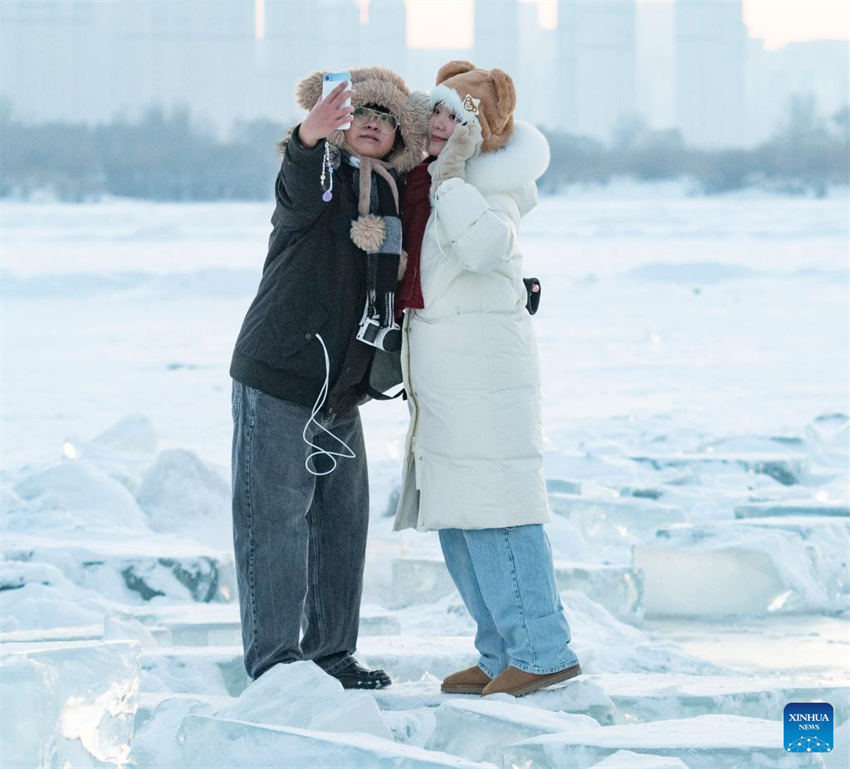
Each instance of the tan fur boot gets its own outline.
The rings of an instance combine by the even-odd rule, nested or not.
[[[480,695],[487,684],[491,683],[491,678],[484,673],[477,665],[454,673],[444,679],[441,686],[442,693],[461,694],[476,694]]]
[[[552,685],[578,676],[581,672],[581,668],[578,663],[563,670],[549,674],[538,674],[528,673],[511,666],[507,667],[505,671],[490,682],[482,691],[483,696],[499,693],[506,693],[518,697],[526,695]]]

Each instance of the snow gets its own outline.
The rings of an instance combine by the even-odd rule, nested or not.
[[[43,766],[61,765],[66,758],[77,766],[77,756],[84,756],[89,760],[117,764],[125,763],[130,756],[140,679],[140,647],[134,642],[99,641],[95,642],[61,642],[5,645],[0,656],[4,694],[4,703],[19,702],[23,707],[4,708],[4,737],[8,728],[9,739],[3,739],[4,752],[9,745],[13,755],[20,756],[21,766],[30,765],[26,761],[40,761]],[[34,730],[44,730],[47,725],[47,735],[33,734]],[[33,723],[34,719],[44,719],[44,723]]]
[[[378,692],[346,692],[309,662],[277,667],[253,684],[244,671],[229,518],[230,404],[227,371],[232,344],[257,284],[268,235],[269,204],[162,204],[117,200],[88,205],[0,203],[4,380],[0,482],[0,695],[6,706],[0,728],[4,766],[277,767],[283,754],[297,767],[597,767],[601,769],[846,766],[850,723],[850,571],[850,420],[847,190],[816,201],[749,194],[693,199],[675,185],[613,185],[544,198],[520,231],[527,273],[543,280],[542,308],[534,320],[542,362],[547,485],[553,514],[548,528],[559,586],[584,676],[520,699],[442,695],[439,678],[475,662],[472,622],[447,576],[435,535],[391,531],[407,415],[400,401],[364,406],[372,507],[358,658],[392,674],[394,686]],[[790,756],[783,751],[780,718],[785,702],[831,701],[836,713],[836,750],[827,756]]]
[[[687,769],[686,765],[678,758],[635,753],[632,751],[622,750],[610,755],[598,763],[593,765],[592,769]]]
[[[259,679],[248,686],[234,703],[216,712],[215,717],[272,725],[305,728],[326,732],[358,732],[370,734],[383,739],[392,739],[390,731],[382,717],[374,698],[364,692],[344,690],[339,682],[329,677],[314,662],[302,661],[276,665]]]
[[[502,748],[531,736],[591,728],[601,728],[594,719],[586,715],[551,713],[526,705],[519,704],[509,695],[496,695],[491,698],[447,702],[437,707],[435,728],[426,747],[447,752],[477,761],[489,761],[499,764]]]
[[[678,719],[605,727],[576,727],[567,732],[539,736],[514,743],[503,751],[506,762],[544,767],[570,766],[583,769],[617,749],[628,748],[642,749],[654,754],[677,757],[692,769],[742,769],[749,767],[780,769],[795,767],[814,767],[822,765],[820,756],[813,755],[803,758],[787,754],[782,745],[781,724],[776,721],[737,716],[710,714],[687,719]]]

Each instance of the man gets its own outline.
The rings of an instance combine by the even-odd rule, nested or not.
[[[365,251],[386,257],[396,270],[401,252],[395,172],[407,172],[422,159],[427,118],[425,101],[410,93],[401,78],[382,67],[352,70],[352,91],[345,82],[321,100],[322,73],[314,73],[298,85],[298,103],[311,112],[283,144],[284,157],[277,181],[273,229],[258,291],[243,323],[232,358],[234,436],[232,457],[234,539],[246,670],[253,679],[277,664],[309,658],[348,688],[381,688],[391,683],[385,672],[365,670],[353,657],[357,642],[369,505],[365,448],[357,403],[362,398],[374,349],[356,339],[372,277]]]

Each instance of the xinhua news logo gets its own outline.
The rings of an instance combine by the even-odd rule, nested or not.
[[[830,752],[833,748],[834,741],[833,722],[833,705],[826,703],[790,703],[785,706],[784,713],[784,742],[785,750],[789,752]]]

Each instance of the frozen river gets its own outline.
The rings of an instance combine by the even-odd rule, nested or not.
[[[744,194],[714,198],[688,197],[679,186],[622,186],[544,198],[519,232],[527,273],[543,281],[542,309],[535,319],[543,369],[545,464],[554,516],[549,528],[564,600],[586,676],[571,685],[515,703],[441,698],[436,679],[474,659],[470,624],[443,570],[434,536],[392,535],[386,512],[397,481],[407,414],[401,401],[364,407],[373,506],[360,653],[391,672],[397,685],[359,705],[341,692],[325,691],[325,716],[295,705],[264,721],[263,693],[242,692],[227,509],[230,440],[229,359],[239,326],[256,287],[269,233],[270,204],[160,204],[126,201],[82,205],[2,203],[2,453],[0,491],[5,523],[0,581],[5,696],[29,692],[19,727],[51,708],[68,723],[68,696],[105,715],[100,742],[73,728],[43,727],[50,751],[82,767],[92,760],[136,761],[139,766],[240,766],[233,746],[251,744],[256,762],[283,749],[305,757],[344,755],[351,766],[390,766],[396,750],[409,749],[409,766],[581,766],[734,767],[758,753],[761,767],[800,766],[781,750],[781,709],[788,698],[828,699],[847,722],[850,586],[846,554],[850,539],[850,263],[850,210],[846,191],[823,200]],[[310,670],[282,671],[279,686],[320,687]],[[740,743],[738,752],[711,740],[719,729]],[[629,728],[673,720],[665,733]],[[361,713],[354,738],[343,714]],[[620,755],[617,750],[645,753],[646,764]],[[108,691],[124,703],[109,710]]]

